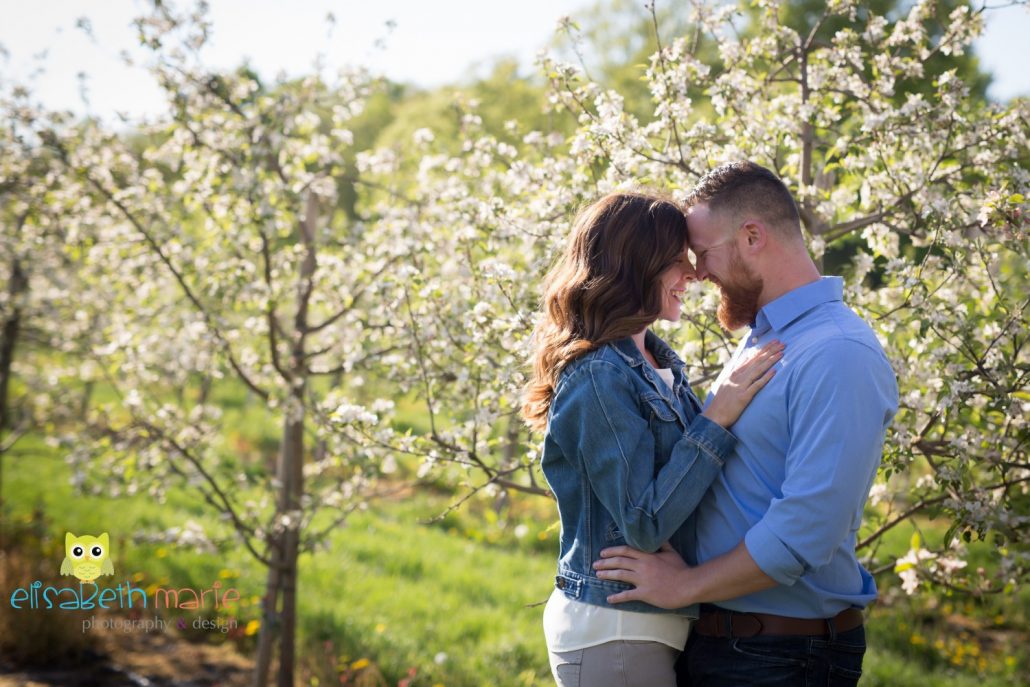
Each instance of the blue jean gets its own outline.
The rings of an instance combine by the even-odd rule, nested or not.
[[[838,633],[835,638],[799,636],[759,636],[747,638],[726,638],[706,637],[692,633],[677,664],[677,683],[679,687],[734,687],[743,685],[801,687],[849,687],[857,684],[862,673],[861,666],[866,647],[864,627],[860,626],[849,631]]]

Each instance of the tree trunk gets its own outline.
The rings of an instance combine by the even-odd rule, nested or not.
[[[318,216],[318,202],[315,194],[309,193],[305,203],[305,216],[299,227],[301,238],[307,248],[298,283],[298,301],[294,323],[298,336],[292,346],[289,371],[285,376],[290,389],[290,395],[285,407],[283,437],[277,470],[280,490],[276,516],[276,528],[279,545],[279,588],[282,594],[282,607],[279,613],[279,648],[278,687],[294,687],[297,611],[298,567],[301,509],[303,486],[305,402],[306,385],[305,340],[308,307],[313,288],[313,277],[317,267],[315,240],[315,226]],[[289,524],[279,530],[283,515],[289,518]]]
[[[269,670],[277,632],[280,625],[278,606],[281,584],[280,572],[278,566],[281,562],[281,537],[271,535],[270,559],[273,565],[269,568],[265,594],[262,604],[261,622],[257,646],[255,671],[252,683],[253,687],[267,687]]]
[[[273,535],[274,543],[271,553],[272,566],[269,570],[263,607],[262,623],[258,642],[255,671],[252,683],[254,687],[266,687],[272,655],[277,639],[279,647],[279,665],[276,683],[279,687],[292,687],[295,661],[297,566],[299,547],[299,529],[291,527]],[[293,418],[287,410],[276,476],[280,484],[279,497],[276,512],[276,521],[285,514],[299,512],[302,492],[303,444],[303,415]],[[295,400],[300,403],[302,390],[295,390]]]
[[[90,380],[85,383],[83,393],[80,402],[78,414],[80,422],[85,423],[88,418],[88,413],[91,400],[95,385],[94,381]]]
[[[281,578],[282,600],[279,671],[277,687],[294,687],[294,676],[296,631],[296,605],[298,580],[299,522],[291,520],[291,525],[282,532],[282,573]],[[280,514],[289,514],[291,518],[299,518],[303,485],[304,416],[301,410],[298,417],[291,417],[291,411],[288,407],[286,415],[280,479],[282,480],[280,507]],[[303,386],[293,390],[292,399],[298,408],[303,408]]]
[[[212,386],[212,381],[210,377],[205,376],[201,381],[201,384],[199,400],[199,404],[203,405],[207,404]]]
[[[4,467],[3,463],[4,455],[3,443],[5,439],[4,435],[10,424],[10,413],[9,390],[11,372],[15,348],[21,325],[21,312],[20,299],[28,289],[27,276],[22,269],[19,261],[16,257],[11,264],[11,276],[8,288],[9,297],[8,301],[11,305],[12,311],[3,324],[2,340],[0,340],[0,536],[2,536],[2,518],[4,503],[2,492]]]

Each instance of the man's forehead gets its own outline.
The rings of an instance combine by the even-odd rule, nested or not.
[[[687,209],[688,239],[689,243],[692,248],[698,245],[703,245],[712,239],[713,228],[712,225],[713,219],[712,214],[707,206],[703,204],[697,204]]]

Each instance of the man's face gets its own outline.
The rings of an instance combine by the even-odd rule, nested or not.
[[[738,246],[740,224],[734,225],[734,219],[727,213],[712,213],[706,204],[701,203],[691,207],[687,212],[690,247],[695,256],[697,277],[711,282],[720,287],[721,299],[717,314],[721,325],[728,330],[738,329],[753,322],[758,310],[758,302],[764,285],[761,278],[752,271],[744,262]]]

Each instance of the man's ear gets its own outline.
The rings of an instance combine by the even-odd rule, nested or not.
[[[768,239],[768,229],[764,223],[754,220],[748,220],[742,225],[741,230],[744,236],[744,240],[746,248],[749,252],[754,252],[764,247]]]

